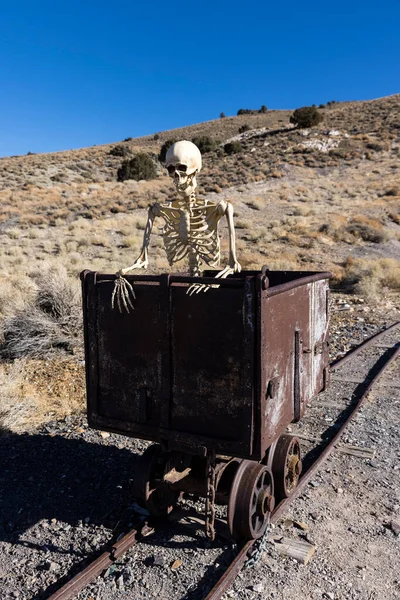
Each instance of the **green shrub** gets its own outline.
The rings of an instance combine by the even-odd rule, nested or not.
[[[158,133],[154,134],[153,139],[154,140],[156,141],[160,139],[160,135],[161,134]]]
[[[175,139],[168,139],[170,140],[166,140],[162,146],[159,154],[158,159],[160,162],[165,163],[166,158],[166,154],[168,150],[173,144],[177,142],[177,140]]]
[[[142,180],[149,180],[157,178],[157,173],[155,165],[150,156],[144,153],[139,153],[131,159],[124,161],[118,170],[117,175],[117,180],[121,182],[126,180],[133,179],[137,181]]]
[[[381,195],[386,196],[400,196],[400,188],[399,186],[395,186],[393,187],[388,189]]]
[[[217,143],[208,136],[202,135],[204,136],[197,136],[193,137],[191,141],[197,146],[202,154],[209,152],[215,149],[217,145]]]
[[[290,122],[298,126],[298,128],[306,128],[314,126],[319,124],[323,119],[322,115],[318,111],[318,109],[314,106],[309,107],[304,107],[297,109],[293,113],[290,118]]]
[[[253,111],[250,109],[239,109],[237,113],[238,116],[248,114],[253,114]]]
[[[259,111],[259,113],[264,114],[268,112],[268,108],[264,105],[262,105]]]
[[[230,155],[234,154],[239,153],[242,151],[242,147],[239,141],[233,141],[233,142],[229,142],[224,145],[224,150],[226,154]]]
[[[220,115],[221,120],[222,118],[226,118],[226,116],[224,112],[221,112]]]
[[[366,148],[379,152],[383,151],[386,148],[382,144],[374,142],[371,142],[366,144]]]
[[[238,131],[239,133],[243,133],[247,131],[251,130],[251,127],[247,124],[245,124],[241,126]]]
[[[131,154],[132,154],[131,149],[127,146],[122,144],[118,144],[110,149],[109,154],[109,155],[119,157],[125,157]]]

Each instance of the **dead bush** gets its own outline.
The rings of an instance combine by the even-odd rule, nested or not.
[[[36,292],[32,300],[21,309],[16,311],[13,315],[6,317],[4,321],[3,339],[0,348],[0,353],[3,358],[12,359],[24,357],[48,357],[55,351],[65,351],[71,353],[81,344],[82,320],[81,305],[78,282],[68,276],[64,267],[57,267],[52,270],[47,270],[31,275],[36,285]]]
[[[400,215],[399,213],[391,212],[388,215],[389,219],[393,222],[398,225],[400,225]]]
[[[388,239],[388,234],[383,227],[381,222],[377,219],[372,218],[362,215],[357,215],[351,218],[341,215],[336,215],[331,221],[322,225],[319,230],[326,235],[330,237],[335,241],[342,241],[348,243],[353,243],[357,240],[362,240],[367,242],[382,243]]]
[[[400,261],[393,259],[378,259],[374,260],[362,259],[356,259],[348,257],[343,266],[344,270],[341,275],[342,279],[338,283],[347,290],[353,291],[359,295],[369,299],[377,299],[381,294],[383,289],[400,289]]]
[[[400,196],[400,187],[396,186],[395,186],[386,190],[383,194],[383,196]]]
[[[375,243],[380,243],[387,240],[387,235],[383,228],[383,227],[379,220],[360,215],[352,218],[346,230],[356,238],[360,238],[364,241],[367,241]]]
[[[248,199],[244,200],[245,204],[254,210],[261,210],[265,205],[265,200],[258,196],[254,196],[256,197],[251,197]]]
[[[29,277],[22,275],[14,275],[0,280],[0,317],[5,317],[13,315],[17,310],[21,310],[28,304],[32,303],[37,292],[37,287],[34,281]]]

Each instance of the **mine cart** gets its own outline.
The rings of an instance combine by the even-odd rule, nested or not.
[[[115,276],[86,271],[82,272],[88,407],[88,420],[91,427],[156,442],[145,451],[134,478],[134,496],[154,514],[161,515],[170,511],[183,491],[206,497],[208,532],[212,538],[213,502],[228,504],[228,521],[232,534],[239,538],[255,538],[263,535],[273,503],[291,494],[301,470],[300,446],[297,439],[284,433],[288,425],[302,417],[307,403],[328,385],[328,272],[268,271],[265,267],[260,271],[245,271],[217,282],[209,270],[204,277],[132,275],[127,277],[135,292],[134,309],[129,312],[110,306]],[[187,294],[192,283],[214,286],[198,293]]]

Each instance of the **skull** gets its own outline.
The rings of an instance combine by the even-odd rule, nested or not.
[[[197,146],[193,143],[189,141],[179,141],[172,145],[168,150],[166,156],[166,161],[165,165],[169,174],[174,180],[174,184],[179,194],[186,196],[190,196],[195,190],[197,186],[196,175],[201,169],[202,163],[201,154]]]

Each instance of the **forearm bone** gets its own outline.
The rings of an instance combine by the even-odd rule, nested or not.
[[[123,276],[135,269],[144,268],[145,270],[148,266],[148,249],[153,226],[155,218],[160,215],[160,210],[158,204],[149,207],[147,220],[143,238],[143,242],[141,252],[139,256],[133,264],[125,269],[121,269],[118,274]]]

